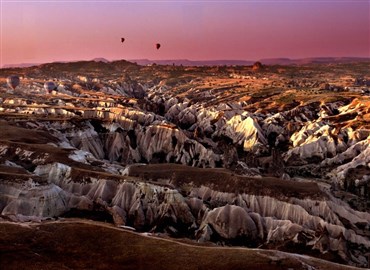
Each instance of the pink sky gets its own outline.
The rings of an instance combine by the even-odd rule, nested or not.
[[[5,64],[50,62],[54,61],[87,60],[99,57],[110,59],[185,59],[198,60],[229,59],[252,60],[280,57],[297,58],[325,56],[347,56],[370,57],[370,0],[304,1],[190,1],[76,1],[72,0],[32,1],[1,0],[1,66]],[[158,42],[162,44],[161,50],[156,50],[154,46]],[[120,37],[125,37],[126,41],[122,45]]]

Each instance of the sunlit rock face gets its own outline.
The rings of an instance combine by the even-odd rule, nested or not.
[[[80,117],[84,120],[78,124],[72,123],[39,122],[37,127],[47,130],[62,140],[64,146],[68,145],[91,153],[95,158],[128,164],[138,162],[156,163],[161,162],[172,162],[201,167],[224,167],[234,169],[243,167],[246,174],[252,174],[250,169],[254,167],[256,172],[272,172],[269,168],[279,166],[285,169],[275,175],[310,175],[333,179],[343,188],[343,180],[337,178],[337,169],[328,168],[334,164],[338,167],[349,162],[352,170],[359,166],[365,166],[366,161],[352,163],[356,153],[349,154],[348,149],[359,149],[361,144],[366,145],[369,132],[365,129],[355,129],[339,125],[339,120],[358,121],[360,115],[366,115],[366,104],[356,100],[349,104],[340,101],[324,104],[317,102],[302,104],[274,114],[262,111],[249,112],[243,109],[243,103],[233,101],[209,106],[207,97],[199,98],[196,103],[190,99],[178,96],[162,81],[159,86],[146,84],[130,78],[122,82],[109,81],[104,83],[102,80],[91,82],[93,88],[99,84],[109,87],[115,94],[125,96],[125,100],[110,98],[98,100],[87,99],[91,93],[83,93],[83,85],[63,83],[63,89],[74,90],[73,95],[83,95],[84,99],[80,101],[64,101],[63,97],[69,93],[57,92],[52,105],[35,106],[37,102],[28,103],[23,99],[8,97],[2,99],[2,110],[9,113],[14,112],[25,114],[65,117]],[[361,187],[357,192],[362,195],[367,179],[365,174],[356,179]],[[277,160],[271,148],[278,148],[283,161]],[[34,84],[32,89],[41,91],[42,85]]]

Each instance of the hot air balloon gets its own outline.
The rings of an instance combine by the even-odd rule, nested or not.
[[[49,82],[45,82],[44,85],[44,89],[50,93],[53,92],[51,91],[56,89],[56,84],[52,81],[47,81]]]
[[[121,38],[121,42],[122,44],[125,40],[125,38]]]
[[[7,82],[8,86],[12,88],[14,91],[16,87],[20,84],[20,80],[18,76],[12,75],[13,76],[9,76],[7,79]]]
[[[156,49],[158,50],[161,46],[161,44],[157,43],[156,44]]]

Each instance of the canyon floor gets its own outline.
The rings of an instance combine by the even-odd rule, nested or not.
[[[69,63],[53,63],[32,67],[0,70],[0,259],[8,269],[25,268],[62,269],[111,268],[192,269],[196,268],[237,269],[257,266],[262,269],[346,269],[350,267],[368,267],[370,250],[370,89],[370,63],[314,64],[295,66],[227,66],[193,67],[154,65],[142,66],[122,60],[113,62],[88,61]],[[14,91],[6,86],[6,77],[14,74],[21,76],[21,84]],[[44,81],[55,81],[57,87],[48,93],[43,87]]]

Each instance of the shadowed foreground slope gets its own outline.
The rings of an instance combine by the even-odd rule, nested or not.
[[[0,227],[0,253],[1,269],[250,269],[356,269],[352,267],[339,265],[305,256],[290,254],[276,251],[256,250],[241,248],[225,248],[205,246],[197,246],[171,240],[142,235],[116,228],[107,224],[89,221],[73,221],[69,222],[55,222],[40,224],[22,225],[11,223],[2,223]]]

